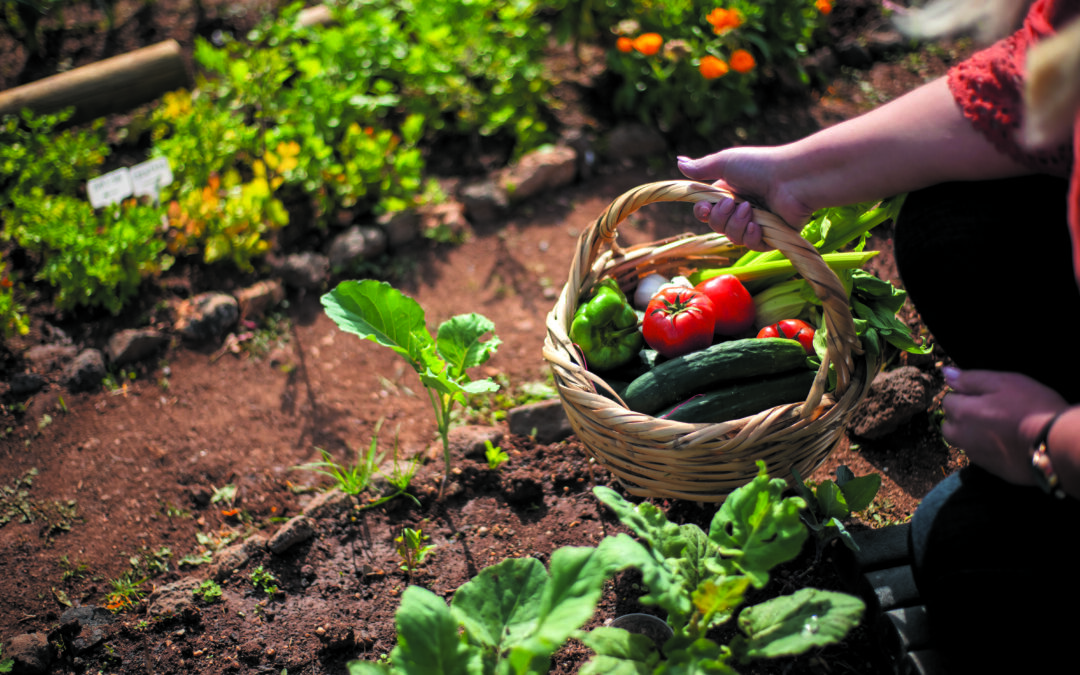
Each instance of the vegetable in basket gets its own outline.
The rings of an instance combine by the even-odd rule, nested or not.
[[[762,328],[757,334],[757,338],[784,338],[797,341],[803,347],[807,354],[815,354],[814,341],[815,329],[806,322],[799,319],[785,319]]]
[[[713,304],[707,295],[694,289],[673,286],[665,288],[655,295],[646,309],[642,327],[644,338],[647,344],[665,357],[672,358],[707,348],[711,344],[714,333],[715,321]]]
[[[642,346],[642,335],[638,328],[638,316],[615,280],[609,277],[601,281],[593,297],[576,311],[569,333],[570,340],[581,349],[587,366],[595,370],[609,370],[625,364],[636,357]]]
[[[756,313],[754,298],[736,276],[728,274],[714,277],[696,284],[695,289],[705,293],[713,303],[715,320],[714,333],[721,336],[736,336],[751,328],[754,324]]]

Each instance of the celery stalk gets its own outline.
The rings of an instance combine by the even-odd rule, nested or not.
[[[860,204],[822,209],[815,213],[811,221],[801,230],[801,234],[823,254],[834,252],[851,242],[865,235],[875,227],[897,215],[906,196],[902,194],[875,204]],[[739,267],[783,259],[783,254],[775,250],[764,252],[750,251],[738,259],[732,267]]]
[[[695,284],[723,274],[732,274],[742,282],[755,281],[763,279],[787,277],[797,273],[793,265],[786,257],[781,259],[720,268],[696,270],[690,277],[691,282]],[[824,254],[823,258],[827,265],[835,271],[860,268],[873,257],[878,254],[878,251],[863,251],[859,252],[837,252]]]

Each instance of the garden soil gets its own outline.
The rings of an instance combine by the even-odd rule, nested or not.
[[[10,515],[0,526],[0,642],[39,632],[61,647],[47,673],[342,673],[351,659],[379,659],[395,646],[394,613],[407,585],[419,584],[446,598],[484,567],[512,556],[533,556],[546,563],[555,547],[592,544],[622,528],[591,495],[593,485],[615,485],[606,470],[589,463],[576,437],[548,444],[510,433],[505,422],[473,417],[462,422],[487,425],[510,459],[498,470],[489,469],[483,455],[457,443],[447,498],[435,499],[444,468],[430,404],[412,369],[387,349],[339,331],[322,311],[318,293],[295,293],[244,348],[173,346],[108,389],[76,394],[54,384],[26,399],[4,398],[0,423],[0,503]],[[511,394],[548,379],[541,352],[546,315],[565,279],[578,235],[623,191],[649,181],[676,178],[675,153],[700,154],[739,140],[736,131],[712,145],[673,145],[670,153],[639,160],[600,162],[573,185],[520,206],[498,223],[471,226],[462,245],[420,241],[398,259],[402,271],[394,284],[422,304],[431,327],[456,314],[475,311],[493,319],[502,345],[477,375],[495,377]],[[77,6],[44,27],[41,53],[33,53],[0,29],[0,89],[175,37],[189,54],[194,35],[223,30],[242,35],[267,8],[262,5],[164,0],[137,5],[120,0],[113,29],[104,31],[96,5]],[[855,115],[940,73],[961,53],[950,49],[880,56],[865,48],[886,28],[872,5],[839,1],[831,29],[834,42],[869,54],[865,63],[825,69],[832,83],[809,92],[786,89],[767,110],[754,142],[782,142]],[[841,463],[859,475],[877,471],[884,483],[874,506],[851,525],[858,529],[904,522],[930,488],[965,462],[962,454],[946,445],[936,430],[937,402],[888,437],[872,441],[848,436],[812,478],[829,478]],[[371,510],[325,507],[314,520],[314,534],[276,555],[263,544],[287,521],[320,497],[331,481],[297,466],[329,456],[346,464],[374,441],[380,453],[423,460],[410,488],[417,502],[402,497]],[[802,657],[740,667],[743,673],[876,673],[890,670],[869,628],[860,628],[841,644]],[[96,347],[127,318],[63,317],[40,307],[28,338],[5,345],[0,373],[5,381],[24,368],[20,354],[31,345],[65,341]],[[555,47],[551,67],[563,76],[564,120],[590,127],[607,123],[611,115],[601,109],[602,55],[588,50],[582,62]],[[685,205],[653,205],[626,221],[620,230],[623,243],[644,242],[687,230],[701,231]],[[777,593],[808,585],[843,589],[831,546],[819,560],[809,553],[777,574]],[[150,612],[149,591],[209,578],[217,578],[224,594],[216,603],[182,601],[171,614]],[[251,281],[184,269],[149,292],[153,297],[203,290],[232,290]],[[640,608],[631,574],[610,582],[591,627]],[[404,526],[422,530],[433,550],[415,572],[402,571],[394,542]],[[116,580],[144,578],[141,601],[116,614],[103,609]],[[661,501],[673,520],[708,525],[715,506]],[[874,237],[874,271],[899,283],[891,263],[889,225]],[[553,673],[573,673],[589,656],[588,648],[571,641],[555,658]],[[230,562],[180,564],[243,541],[250,544]],[[268,595],[250,580],[257,567],[274,574],[279,591]],[[946,354],[910,361],[932,375]],[[903,315],[916,333],[926,334],[910,308]]]

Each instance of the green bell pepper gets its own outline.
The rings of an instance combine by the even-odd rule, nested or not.
[[[597,370],[609,370],[625,364],[634,358],[643,347],[643,339],[638,326],[638,316],[614,279],[609,277],[600,282],[593,297],[577,309],[570,328],[569,337],[582,351],[587,367]]]

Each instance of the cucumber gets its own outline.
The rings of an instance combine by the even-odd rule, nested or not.
[[[799,369],[788,373],[759,379],[725,384],[720,388],[692,398],[684,403],[672,407],[656,415],[669,420],[696,423],[717,423],[749,416],[782,404],[799,402],[807,397],[816,375],[815,371]]]
[[[715,344],[707,348],[665,361],[631,382],[623,397],[628,408],[641,413],[652,414],[677,402],[683,401],[692,395],[713,389],[721,383],[774,374],[792,370],[807,363],[807,354],[797,341],[781,338],[744,338]]]

